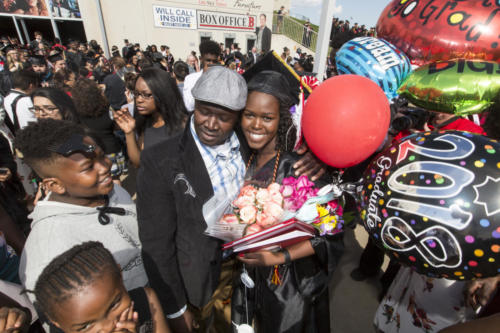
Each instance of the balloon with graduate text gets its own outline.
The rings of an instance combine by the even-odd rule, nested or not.
[[[337,69],[339,74],[354,74],[363,76],[370,79],[379,85],[390,100],[397,97],[397,90],[403,81],[411,71],[411,66],[410,61],[407,56],[393,45],[385,40],[372,37],[357,37],[344,44],[336,54],[336,61]]]
[[[500,0],[392,0],[382,13],[377,24],[377,36],[391,42],[408,56],[414,64],[421,65],[431,62],[458,58],[469,59],[479,59],[491,61],[500,61]]]
[[[390,119],[390,109],[389,102],[381,88],[371,80],[361,76],[348,74],[336,76],[325,81],[312,92],[305,104],[301,123],[305,140],[313,153],[320,159],[328,165],[339,168],[343,168],[355,165],[363,161],[375,152],[384,141],[389,127]]]
[[[360,212],[366,229],[377,244],[396,260],[427,276],[461,280],[495,276],[500,273],[500,143],[482,136],[460,131],[441,131],[414,134],[397,142],[373,159],[364,174],[364,186],[361,196]]]
[[[425,109],[450,113],[462,116],[482,112],[494,104],[500,91],[500,63],[475,60],[458,59],[450,61],[431,63],[420,67],[407,78],[398,91],[401,96],[406,98],[414,104]]]

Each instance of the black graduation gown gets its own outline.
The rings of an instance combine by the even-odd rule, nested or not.
[[[235,280],[232,301],[232,319],[235,324],[251,323],[253,319],[257,333],[317,333],[330,332],[330,319],[328,285],[333,272],[337,265],[343,252],[343,237],[341,233],[333,236],[314,237],[310,240],[315,252],[314,255],[294,261],[290,264],[277,266],[282,281],[281,285],[275,285],[271,281],[275,267],[247,267],[247,271],[256,284],[253,289],[245,288],[240,279]],[[272,180],[275,163],[275,158],[266,163],[260,170],[255,171],[255,161],[249,168],[247,172],[247,179],[262,186],[269,184]],[[282,153],[279,163],[276,182],[281,183],[283,179],[293,175],[293,164],[299,159],[298,155],[291,153]],[[318,187],[322,186],[321,182],[315,182]]]

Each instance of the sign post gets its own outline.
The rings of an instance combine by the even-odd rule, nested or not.
[[[336,0],[323,0],[321,20],[320,20],[318,40],[316,48],[316,53],[313,72],[317,73],[318,80],[322,81],[324,77],[326,69],[326,60],[329,55],[328,54],[333,15],[336,5]]]

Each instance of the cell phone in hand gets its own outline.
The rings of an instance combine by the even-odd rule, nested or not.
[[[0,175],[7,175],[9,171],[9,169],[5,167],[1,167],[0,170]]]

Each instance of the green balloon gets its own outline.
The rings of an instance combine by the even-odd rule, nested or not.
[[[458,59],[450,61],[431,63],[421,67],[409,75],[398,90],[399,95],[406,98],[415,105],[428,110],[450,113],[462,116],[479,113],[487,109],[495,103],[497,96],[500,92],[500,63],[476,60]]]

